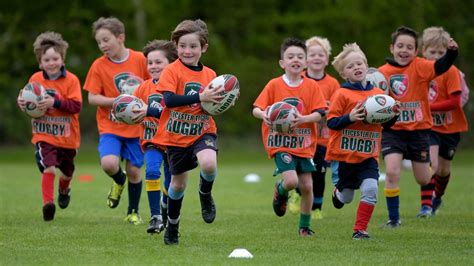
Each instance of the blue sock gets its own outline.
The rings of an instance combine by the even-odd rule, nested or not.
[[[178,192],[174,191],[171,185],[168,191],[168,212],[169,222],[176,224],[179,222],[180,212],[184,195],[184,191]]]
[[[142,181],[139,181],[141,182],[135,184],[128,182],[129,205],[128,210],[128,214],[131,214],[133,211],[134,210],[137,214],[138,212],[139,203],[142,189]]]
[[[200,173],[200,192],[204,194],[211,192],[214,181],[216,176],[216,172],[215,172],[212,174],[206,175],[202,170]]]
[[[161,192],[159,190],[157,191],[147,191],[148,198],[151,215],[152,216],[161,214],[160,205]]]
[[[399,196],[394,196],[396,197],[386,197],[387,207],[389,214],[389,219],[393,221],[399,220]]]

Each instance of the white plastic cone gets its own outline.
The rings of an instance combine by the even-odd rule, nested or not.
[[[229,255],[228,257],[231,258],[253,258],[253,256],[248,250],[241,248],[237,248],[239,249],[234,249]]]

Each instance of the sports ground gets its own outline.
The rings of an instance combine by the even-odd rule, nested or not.
[[[330,178],[326,176],[326,188],[323,208],[324,218],[313,222],[312,226],[317,235],[311,238],[301,238],[298,234],[298,216],[288,213],[282,218],[276,217],[271,208],[273,185],[277,178],[271,176],[275,164],[265,156],[262,146],[254,145],[246,148],[223,145],[219,155],[218,177],[213,191],[217,207],[217,218],[213,224],[206,224],[201,219],[197,188],[197,172],[193,172],[185,197],[182,211],[180,244],[176,246],[164,246],[162,234],[151,236],[146,233],[147,224],[133,226],[123,221],[126,211],[126,197],[116,209],[109,209],[105,203],[111,179],[105,176],[99,166],[95,147],[81,149],[77,159],[75,178],[72,184],[71,204],[64,210],[58,209],[54,221],[45,223],[42,218],[40,180],[39,172],[34,164],[33,146],[20,149],[3,149],[0,158],[0,248],[1,265],[49,265],[104,264],[157,265],[228,265],[241,264],[264,265],[382,265],[470,265],[474,260],[474,189],[472,164],[474,151],[460,150],[454,161],[453,174],[444,199],[444,204],[437,215],[428,219],[419,219],[415,217],[419,209],[419,189],[409,171],[404,171],[401,178],[401,210],[402,227],[395,229],[386,229],[381,226],[388,217],[382,190],[383,183],[379,183],[379,200],[368,229],[372,238],[368,241],[351,241],[352,228],[358,200],[338,211],[332,205],[329,191],[331,191]],[[235,248],[245,248],[255,257],[251,259],[227,258]],[[146,222],[149,217],[146,192],[142,192],[140,212]],[[244,176],[249,173],[257,173],[261,178],[259,183],[245,183]]]

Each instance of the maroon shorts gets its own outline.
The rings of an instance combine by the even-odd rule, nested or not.
[[[36,145],[35,155],[37,164],[39,169],[41,173],[48,167],[54,166],[61,170],[64,175],[68,177],[72,177],[75,169],[74,163],[74,159],[77,153],[77,149],[70,149],[57,147],[45,142],[37,142]]]

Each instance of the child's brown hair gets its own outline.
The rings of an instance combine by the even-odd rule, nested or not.
[[[180,38],[181,37],[188,34],[192,34],[194,33],[198,35],[201,46],[202,47],[204,47],[204,45],[208,44],[209,33],[208,32],[207,26],[205,22],[199,19],[195,20],[185,20],[178,24],[174,31],[172,32],[171,36],[171,40],[176,43],[177,45]]]
[[[144,54],[146,58],[150,52],[155,51],[162,51],[164,52],[166,57],[170,63],[174,61],[178,58],[177,51],[175,43],[171,41],[159,40],[153,40],[148,43],[143,49]]]
[[[391,36],[392,42],[391,44],[394,45],[398,37],[402,35],[407,35],[413,37],[415,41],[415,48],[418,48],[418,33],[414,30],[410,28],[405,26],[400,26],[402,27],[397,28],[395,32],[393,32]]]
[[[68,44],[65,40],[64,41],[60,33],[49,31],[40,34],[36,39],[33,45],[35,55],[38,63],[41,63],[41,59],[43,55],[48,49],[52,48],[61,55],[63,61],[65,60],[67,48],[68,48]]]
[[[125,34],[125,28],[123,23],[118,19],[114,17],[109,17],[107,18],[101,17],[93,23],[92,28],[93,36],[95,36],[98,30],[102,29],[103,28],[109,30],[113,35],[117,37],[121,34]]]

